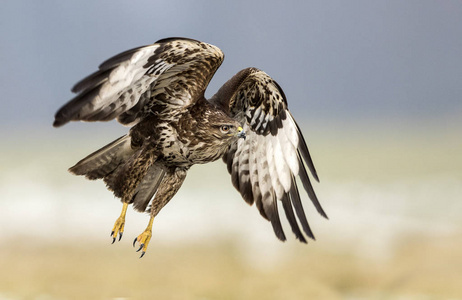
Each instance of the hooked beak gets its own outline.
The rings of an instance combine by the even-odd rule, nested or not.
[[[239,126],[238,128],[238,132],[237,137],[239,138],[243,138],[245,141],[246,137],[246,136],[245,132],[242,127]]]

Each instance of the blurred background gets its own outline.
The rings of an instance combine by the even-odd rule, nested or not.
[[[462,96],[462,1],[180,1],[17,1],[2,1],[0,13],[0,85],[2,106],[0,120],[0,299],[112,299],[145,298],[176,299],[424,299],[462,299]],[[129,210],[123,239],[111,246],[109,234],[122,206],[100,181],[94,182],[70,175],[66,169],[82,158],[128,131],[117,123],[72,123],[58,129],[51,127],[55,111],[72,97],[71,86],[94,70],[104,60],[120,52],[170,36],[184,36],[214,44],[224,51],[226,58],[205,94],[210,98],[224,82],[241,69],[252,66],[265,70],[283,87],[293,114],[301,125],[321,180],[313,185],[330,221],[320,217],[304,194],[305,209],[317,239],[304,246],[294,239],[286,221],[283,225],[289,240],[283,244],[275,238],[270,223],[261,218],[256,208],[247,206],[233,187],[222,162],[192,168],[182,189],[157,217],[147,255],[141,260],[130,244],[145,228],[149,216]]]

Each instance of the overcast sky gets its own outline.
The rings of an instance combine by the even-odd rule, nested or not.
[[[17,126],[51,126],[55,111],[73,96],[70,89],[73,84],[96,69],[101,62],[113,55],[130,48],[151,43],[159,39],[172,36],[183,36],[197,39],[219,46],[225,52],[225,60],[212,81],[206,94],[209,98],[228,79],[242,68],[253,66],[263,69],[281,84],[289,101],[289,106],[298,119],[321,119],[327,122],[360,119],[390,121],[437,119],[462,117],[462,1],[264,1],[183,1],[179,0],[157,1],[16,1],[2,1],[0,12],[0,87],[2,94],[1,125],[10,124]]]

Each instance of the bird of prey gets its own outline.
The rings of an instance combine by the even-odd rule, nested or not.
[[[121,238],[124,231],[126,210],[131,203],[136,211],[151,213],[147,229],[137,237],[132,244],[140,243],[141,258],[145,253],[152,235],[152,227],[154,218],[179,190],[191,166],[223,159],[231,176],[232,183],[247,203],[251,205],[255,203],[261,215],[271,223],[276,236],[282,241],[286,240],[279,217],[278,206],[280,201],[293,232],[299,241],[307,242],[296,220],[296,214],[303,230],[308,237],[314,239],[303,209],[296,179],[298,177],[316,209],[323,217],[328,218],[316,196],[306,170],[307,166],[315,180],[319,180],[308,149],[299,127],[289,111],[286,98],[280,86],[266,73],[256,68],[247,68],[240,71],[224,84],[210,100],[204,98],[205,89],[225,57],[218,47],[189,38],[166,38],[153,44],[132,49],[119,54],[103,62],[97,71],[77,83],[71,90],[78,94],[55,114],[53,126],[58,127],[72,121],[107,121],[115,119],[122,124],[131,127],[127,134],[89,155],[68,170],[75,175],[83,175],[90,180],[103,179],[107,186],[123,204],[122,211],[111,232],[112,242]]]

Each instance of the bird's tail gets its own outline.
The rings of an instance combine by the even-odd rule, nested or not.
[[[143,155],[141,149],[132,149],[131,144],[131,136],[125,135],[102,148],[89,155],[68,170],[75,175],[82,175],[91,180],[100,179],[104,180],[109,190],[113,191],[115,196],[121,198],[127,188],[125,183],[135,177],[139,178],[133,191],[130,202],[133,203],[135,209],[142,212],[145,211],[150,201],[156,192],[165,175],[165,172],[161,165],[155,163],[155,157],[149,164],[137,164],[138,159]]]
[[[81,160],[75,165],[68,170],[75,175],[82,175],[91,180],[103,178],[110,174],[134,153],[134,151],[131,147],[131,138],[129,135],[125,135],[98,150]]]

